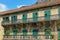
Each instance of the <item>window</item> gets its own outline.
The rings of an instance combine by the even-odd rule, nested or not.
[[[9,21],[9,17],[3,17],[3,21]]]
[[[23,18],[22,22],[25,23],[27,22],[27,14],[26,13],[22,15],[22,20]]]
[[[36,17],[38,17],[38,13],[36,12],[34,12],[33,15],[34,19]]]
[[[17,21],[17,16],[11,16],[11,21]]]
[[[45,10],[45,16],[50,16],[50,10]]]
[[[23,19],[27,18],[27,14],[25,14],[27,13],[23,14]]]
[[[33,32],[33,35],[38,35],[38,31],[39,30],[35,29],[31,32]]]
[[[50,10],[45,10],[45,20],[50,20]]]
[[[33,20],[35,23],[38,19],[38,14],[39,13],[35,12],[33,14]]]
[[[24,36],[28,34],[26,33],[29,32],[25,29],[26,30],[22,30],[22,32]]]
[[[18,31],[19,30],[15,29],[13,31],[13,35],[17,35]]]

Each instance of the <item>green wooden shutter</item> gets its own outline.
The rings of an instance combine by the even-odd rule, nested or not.
[[[60,8],[58,8],[58,17],[60,20]]]
[[[35,12],[33,14],[33,21],[36,22],[38,21],[38,14],[39,13]]]
[[[58,30],[58,39],[60,39],[60,27]]]
[[[22,18],[23,16],[22,20],[23,18],[22,22],[25,23],[27,22],[27,14],[25,14],[27,13],[23,14]]]
[[[45,19],[46,21],[50,20],[50,10],[46,10],[45,13]]]

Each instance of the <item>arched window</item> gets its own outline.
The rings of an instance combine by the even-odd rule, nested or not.
[[[38,35],[38,29],[34,29],[32,32],[33,32],[33,35]]]
[[[13,31],[13,35],[17,35],[18,31],[19,30],[15,29]]]
[[[27,30],[22,30],[22,32],[24,36],[27,35],[28,30],[27,32]]]

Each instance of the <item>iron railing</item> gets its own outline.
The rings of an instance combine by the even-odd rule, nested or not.
[[[3,40],[54,40],[54,36],[52,35],[48,36],[40,35],[36,36],[30,35],[25,36],[21,35],[14,36],[12,35],[7,36],[5,34]]]
[[[45,17],[45,16],[37,17],[38,18],[38,20],[35,20],[35,21],[33,20],[33,18],[27,18],[27,21],[25,22],[22,21],[22,19],[18,19],[17,21],[2,21],[2,25],[10,25],[10,24],[31,23],[31,22],[50,21],[50,20],[59,20],[60,19],[59,17],[60,15],[57,14],[57,15],[52,15],[50,16],[50,19],[49,19],[49,17],[47,16]],[[48,17],[48,19],[45,19],[45,18]],[[49,19],[49,20],[48,19]]]

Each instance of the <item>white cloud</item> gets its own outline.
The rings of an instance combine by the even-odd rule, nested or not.
[[[17,5],[17,8],[23,7],[24,6],[28,6],[26,5]]]
[[[0,12],[8,10],[7,6],[5,4],[1,4],[0,2]]]

